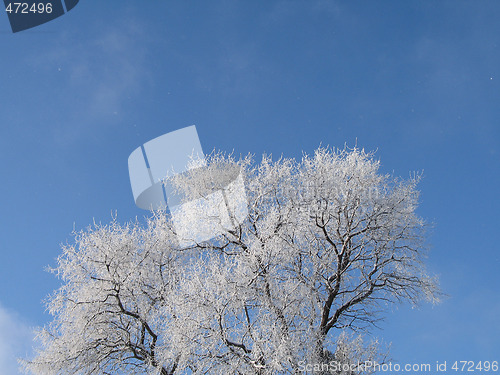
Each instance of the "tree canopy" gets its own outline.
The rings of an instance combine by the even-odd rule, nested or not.
[[[379,163],[372,154],[356,149],[334,150],[319,147],[313,155],[304,155],[301,160],[265,156],[257,163],[250,157],[237,160],[221,154],[211,155],[208,168],[223,170],[228,166],[237,166],[244,180],[248,215],[244,221],[228,228],[222,228],[215,238],[183,248],[169,214],[161,211],[152,212],[144,224],[137,222],[121,224],[115,219],[107,225],[97,224],[75,234],[74,243],[64,246],[53,271],[61,280],[61,286],[48,298],[47,307],[53,318],[51,324],[37,332],[42,345],[34,359],[24,362],[25,370],[37,374],[288,374],[300,373],[300,363],[323,363],[332,359],[348,362],[377,356],[377,345],[363,345],[356,335],[372,328],[391,304],[407,301],[415,304],[423,299],[436,302],[439,296],[436,280],[427,274],[423,261],[426,255],[425,222],[417,215],[419,175],[403,179],[379,173]],[[177,184],[191,198],[196,197],[204,182],[188,173]]]

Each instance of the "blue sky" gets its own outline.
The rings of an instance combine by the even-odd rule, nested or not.
[[[71,240],[70,231],[88,226],[94,220],[108,222],[115,209],[121,222],[146,214],[134,205],[127,169],[127,157],[138,145],[163,134],[195,123],[205,153],[215,149],[260,155],[265,152],[293,157],[312,152],[320,144],[343,148],[345,143],[376,151],[384,172],[407,177],[410,171],[424,171],[419,214],[435,225],[430,235],[429,269],[440,275],[442,288],[450,297],[441,304],[412,309],[404,305],[389,312],[380,329],[371,333],[392,344],[392,357],[402,363],[466,360],[500,360],[500,255],[497,241],[500,180],[500,4],[496,1],[273,1],[235,1],[185,2],[128,0],[95,2],[82,0],[70,13],[36,28],[12,35],[6,14],[0,16],[0,149],[1,156],[0,279],[0,348],[15,343],[14,348],[0,352],[0,365],[9,375],[17,373],[11,358],[25,353],[30,344],[28,327],[47,323],[50,319],[41,302],[58,284],[58,280],[43,270],[60,254],[60,244]]]

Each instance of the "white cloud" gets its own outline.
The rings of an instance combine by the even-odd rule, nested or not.
[[[23,358],[30,357],[32,351],[33,339],[32,329],[28,326],[16,312],[7,309],[0,305],[0,371],[2,375],[16,375],[21,374],[17,360],[19,358]]]

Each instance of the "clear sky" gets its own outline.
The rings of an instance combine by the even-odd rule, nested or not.
[[[71,230],[86,228],[93,220],[108,222],[116,209],[119,222],[147,214],[134,206],[127,168],[127,157],[138,145],[163,134],[195,123],[205,153],[218,149],[242,154],[253,153],[300,157],[303,151],[310,153],[321,144],[341,148],[346,144],[376,151],[384,172],[407,177],[411,171],[424,171],[419,214],[431,223],[429,269],[440,275],[442,288],[450,297],[435,308],[424,304],[419,310],[403,306],[388,312],[386,319],[372,335],[392,343],[392,357],[401,363],[467,360],[500,360],[500,248],[496,239],[499,228],[500,148],[500,1],[333,1],[323,0],[253,1],[144,1],[140,0],[82,1],[71,12],[42,26],[12,35],[6,14],[0,14],[0,198],[0,373],[8,375],[16,374],[14,356],[24,354],[30,346],[29,326],[44,325],[50,320],[41,301],[58,286],[58,279],[43,270],[60,254],[60,244],[71,240]]]

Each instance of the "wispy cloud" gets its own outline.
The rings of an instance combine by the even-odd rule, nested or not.
[[[16,375],[21,374],[17,360],[17,358],[25,358],[30,356],[32,350],[33,338],[32,330],[16,312],[7,309],[0,305],[0,369],[2,375]]]
[[[145,81],[151,80],[145,68],[147,50],[141,41],[144,40],[144,30],[135,19],[124,11],[121,17],[117,15],[115,21],[106,26],[91,28],[84,36],[76,29],[58,34],[50,44],[26,57],[26,64],[34,70],[42,72],[48,91],[61,108],[60,115],[51,115],[53,136],[57,143],[69,145],[76,139],[101,132],[104,127],[115,126],[131,101],[141,93]]]

